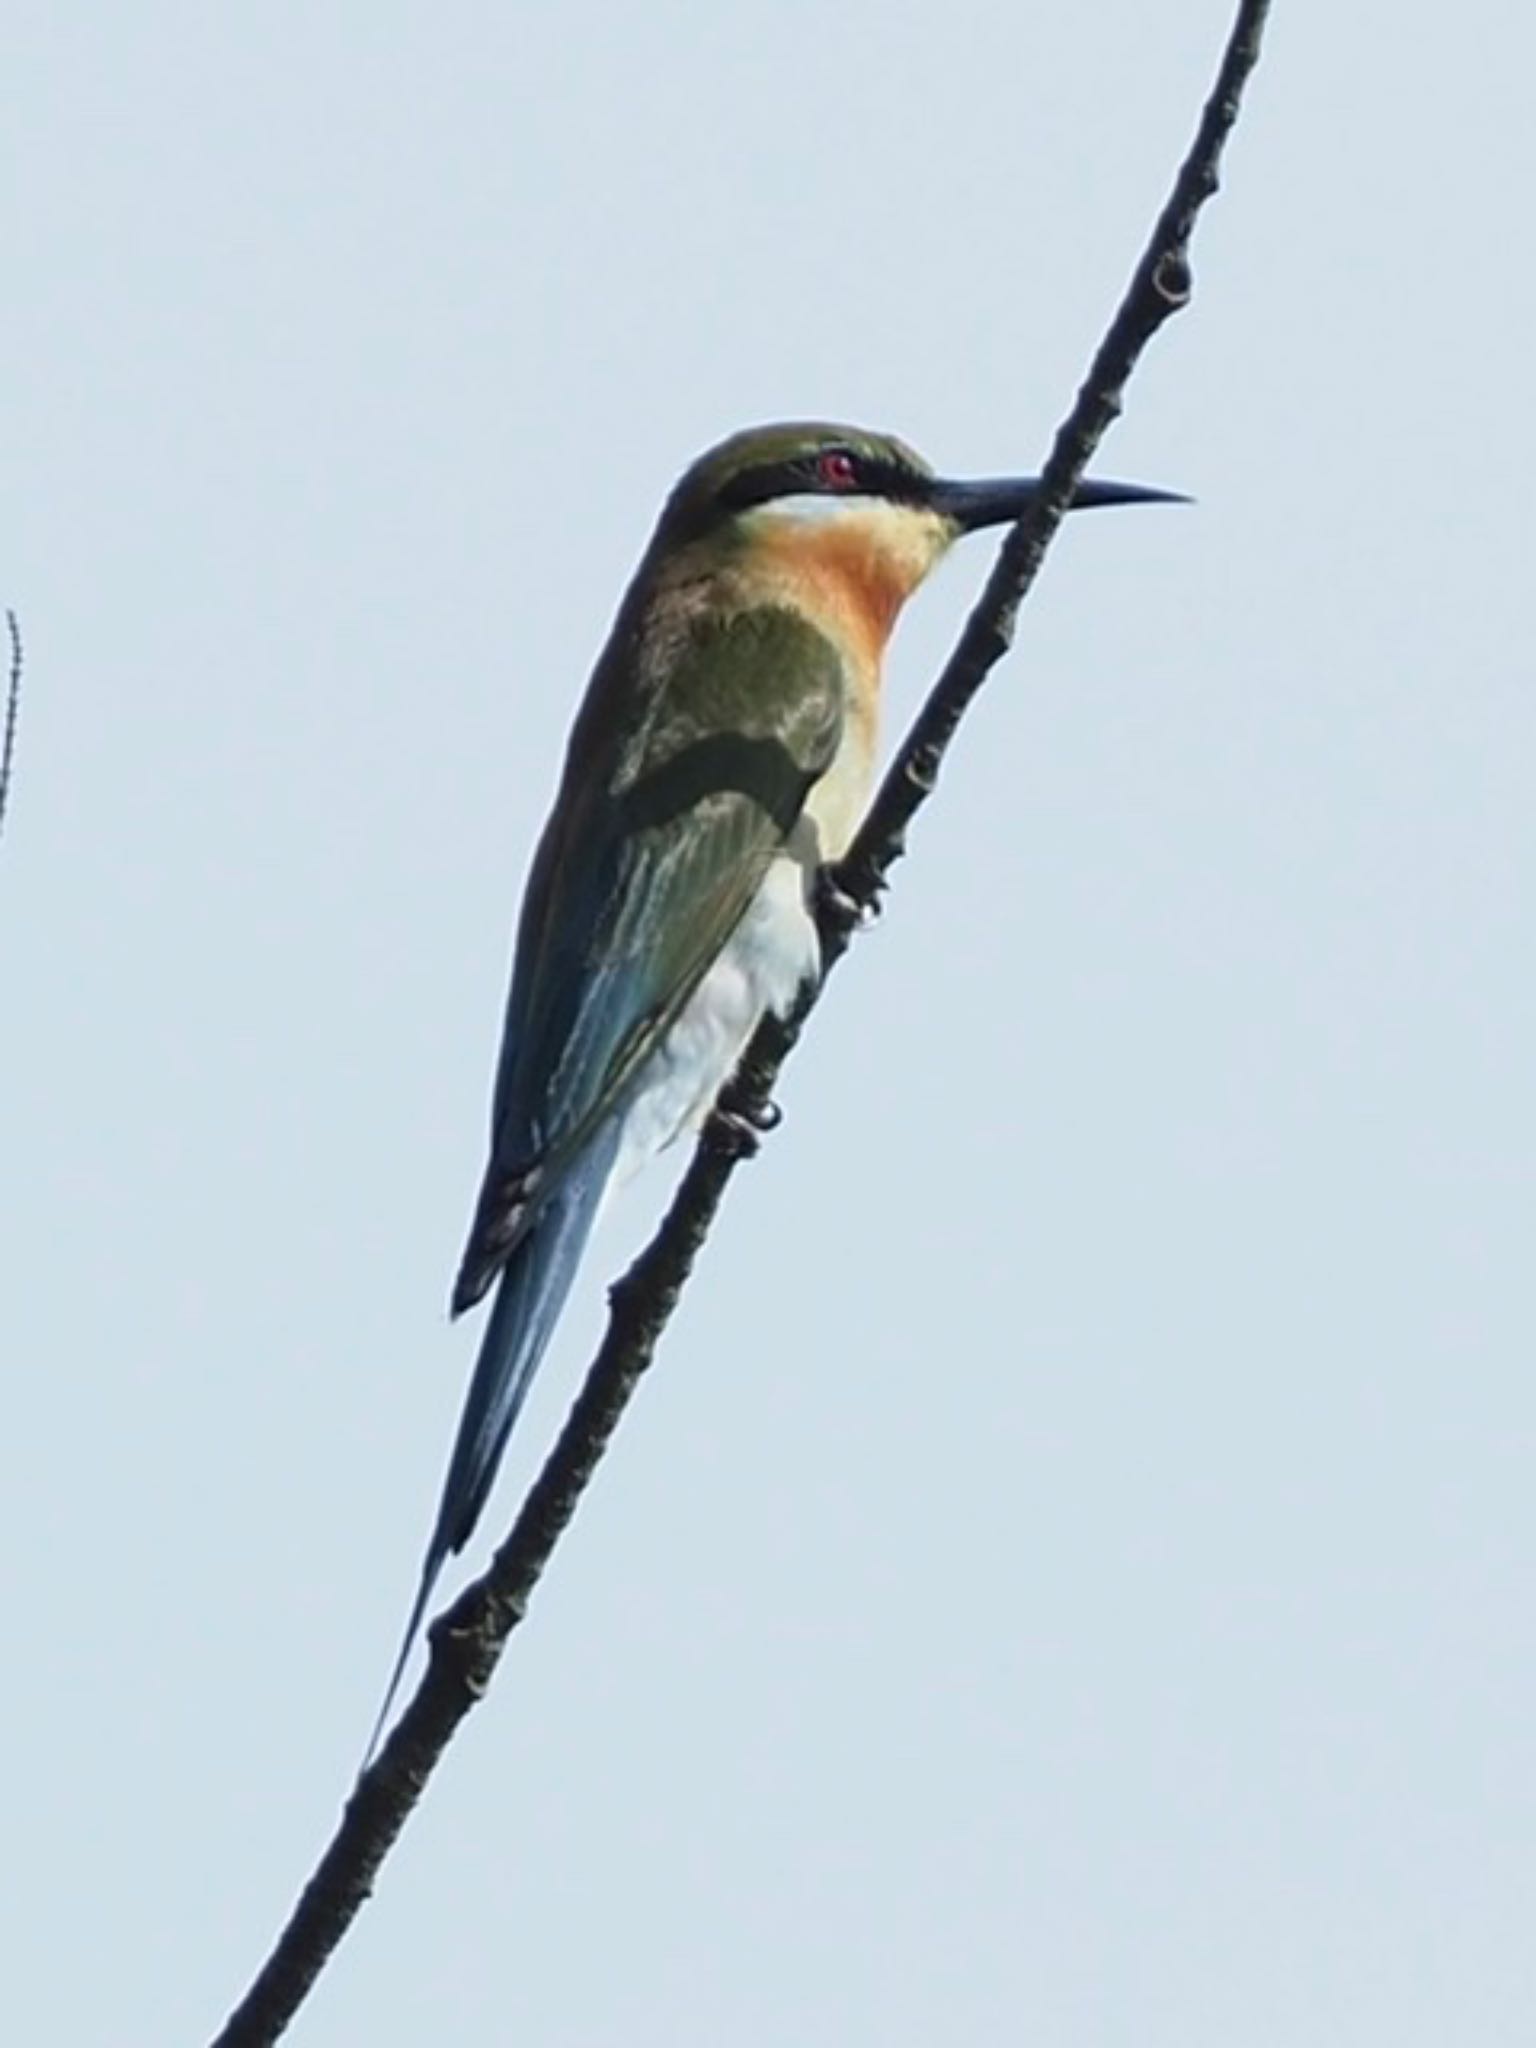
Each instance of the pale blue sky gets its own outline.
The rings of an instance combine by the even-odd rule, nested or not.
[[[785,1127],[738,1184],[664,1353],[505,1667],[292,2039],[398,2048],[448,2040],[623,2048],[1523,2048],[1536,2024],[1536,1683],[1533,1329],[1533,666],[1530,645],[1532,26],[1511,4],[1365,11],[1278,0],[1271,47],[1196,252],[1197,303],[1156,345],[1101,468],[1195,492],[1196,510],[1095,515],[1067,532],[872,934],[843,973],[784,1085]],[[1072,7],[235,5],[13,9],[6,28],[1,585],[31,648],[18,783],[0,861],[9,1424],[0,1443],[7,1625],[6,2015],[14,2039],[104,2048],[204,2040],[243,1986],[334,1820],[393,1652],[475,1339],[443,1307],[478,1174],[512,917],[572,707],[664,489],[698,448],[745,420],[817,412],[897,430],[955,472],[1037,466],[1182,152],[1228,22],[1229,0]],[[604,1229],[472,1562],[479,1565],[574,1386],[614,1272],[666,1192],[647,1180]],[[907,716],[989,559],[973,542],[911,610],[892,668],[893,721]]]

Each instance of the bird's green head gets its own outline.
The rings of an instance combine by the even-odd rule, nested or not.
[[[694,461],[675,486],[663,514],[662,531],[680,541],[755,524],[753,514],[815,516],[819,506],[828,524],[842,513],[868,508],[872,499],[914,508],[926,506],[934,472],[915,451],[893,436],[830,423],[796,422],[750,427],[731,436]]]

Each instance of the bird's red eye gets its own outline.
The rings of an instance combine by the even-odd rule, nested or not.
[[[857,481],[857,467],[854,457],[847,450],[830,450],[819,455],[817,467],[818,480],[827,488],[837,490],[851,488]]]

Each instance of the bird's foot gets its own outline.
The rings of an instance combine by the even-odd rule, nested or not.
[[[855,894],[845,885],[841,868],[833,863],[819,868],[815,880],[815,911],[819,922],[824,921],[849,934],[866,929],[876,921],[883,907],[880,900],[886,885],[882,877],[875,881],[872,895]]]
[[[783,1111],[771,1100],[749,1098],[727,1086],[718,1099],[706,1126],[706,1137],[720,1149],[737,1158],[753,1157],[760,1147],[761,1137],[777,1128],[782,1121]]]

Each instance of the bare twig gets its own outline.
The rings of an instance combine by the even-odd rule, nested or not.
[[[821,991],[816,989],[789,1023],[762,1026],[725,1095],[734,1114],[712,1116],[667,1215],[650,1243],[612,1291],[608,1330],[559,1439],[487,1573],[468,1587],[432,1629],[430,1668],[390,1737],[356,1786],[336,1832],[264,1968],[218,2037],[214,2048],[267,2048],[284,2030],[355,1916],[458,1725],[485,1692],[499,1658],[652,1356],[738,1162],[755,1146],[741,1132],[765,1111],[776,1076]],[[1218,163],[1257,55],[1270,0],[1242,0],[1211,98],[1167,203],[1045,468],[1045,489],[1010,534],[958,644],[892,765],[856,843],[823,897],[822,936],[828,967],[839,958],[903,849],[909,823],[933,790],[940,764],[967,706],[1011,641],[1019,606],[1087,463],[1120,406],[1123,386],[1149,339],[1190,297],[1187,245],[1197,214],[1216,188]]]
[[[0,742],[0,834],[3,834],[16,746],[24,652],[18,617],[14,610],[7,608],[5,617],[9,646],[9,664],[3,732]]]

